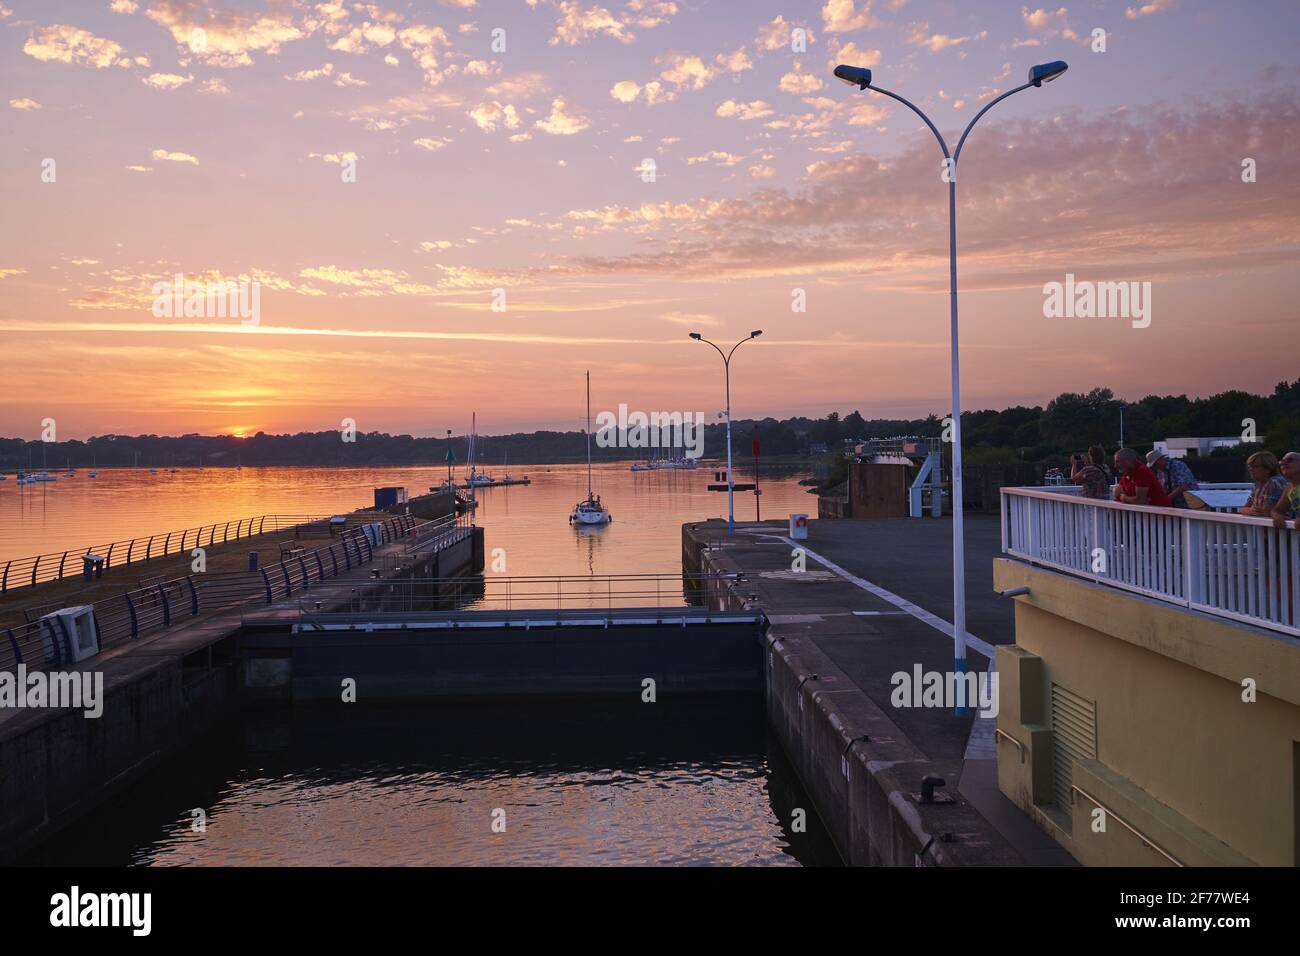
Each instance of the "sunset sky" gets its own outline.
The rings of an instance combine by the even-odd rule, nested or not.
[[[757,327],[766,334],[736,354],[732,394],[738,418],[859,410],[869,419],[948,410],[947,200],[937,143],[910,110],[830,77],[838,61],[872,67],[876,83],[916,101],[952,141],[984,102],[1022,81],[1032,63],[1066,59],[1067,75],[995,106],[968,141],[957,178],[965,408],[1043,403],[1059,392],[1109,385],[1121,396],[1270,389],[1299,375],[1300,213],[1300,3],[1180,0],[1038,4],[925,0],[428,0],[380,3],[226,0],[0,0],[0,342],[5,350],[0,435],[39,438],[42,418],[55,417],[61,439],[99,434],[326,430],[352,417],[360,429],[432,434],[465,429],[474,410],[484,433],[579,427],[585,369],[592,369],[593,409],[718,410],[723,404],[721,362],[690,330],[728,345]],[[261,285],[260,321],[154,317],[152,285],[179,272],[191,280],[255,278]],[[1153,320],[1044,318],[1044,283],[1076,280],[1151,282]],[[807,52],[791,52],[794,27],[806,30]],[[806,290],[807,312],[791,311],[794,289]],[[1245,158],[1256,160],[1257,182],[1241,181]],[[505,289],[506,312],[492,311],[493,289]],[[1095,28],[1106,30],[1106,52],[1092,51]]]

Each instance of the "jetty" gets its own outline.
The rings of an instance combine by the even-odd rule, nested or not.
[[[271,550],[263,543],[256,552],[274,557],[251,571],[191,573],[138,586],[124,575],[49,583],[9,595],[11,614],[20,594],[39,601],[88,584],[68,614],[0,629],[0,671],[101,675],[104,699],[94,720],[72,707],[0,708],[0,807],[0,863],[10,863],[184,748],[276,679],[274,667],[260,665],[240,647],[246,619],[255,612],[300,615],[308,612],[360,610],[395,579],[417,573],[448,581],[483,569],[483,534],[463,516],[424,521],[409,513],[391,514],[364,511],[318,539],[305,534]],[[138,564],[132,574],[169,568],[166,558]],[[248,559],[248,540],[214,547],[219,559],[224,548],[237,547]]]

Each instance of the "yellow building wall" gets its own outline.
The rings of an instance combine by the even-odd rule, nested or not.
[[[994,562],[997,590],[1028,586],[1030,594],[1016,598],[1016,645],[997,648],[1000,694],[998,755],[1000,788],[1087,865],[1174,865],[1170,858],[1186,865],[1297,865],[1297,762],[1300,758],[1300,642],[1008,559]],[[1096,704],[1096,760],[1077,764],[1072,783],[1083,790],[1067,813],[1055,809],[1051,689],[1053,682]],[[1243,702],[1244,679],[1256,681],[1256,702]],[[1094,831],[1098,803],[1106,810],[1104,832]]]

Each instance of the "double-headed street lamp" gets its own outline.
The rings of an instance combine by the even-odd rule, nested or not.
[[[899,101],[918,115],[933,133],[944,155],[944,179],[948,184],[950,231],[950,305],[952,421],[953,603],[954,672],[961,675],[966,669],[966,623],[961,445],[957,281],[957,254],[955,220],[955,192],[957,164],[965,141],[977,121],[993,106],[1010,96],[1031,87],[1038,87],[1061,76],[1069,68],[1063,60],[1032,66],[1026,83],[999,95],[983,107],[967,125],[951,154],[947,143],[934,124],[919,108],[900,95],[873,85],[871,69],[839,64],[833,71],[837,78],[862,90],[872,90]],[[957,712],[964,715],[967,711],[963,692],[959,691]],[[959,679],[956,685],[964,690],[966,684]]]
[[[715,348],[723,359],[726,384],[726,409],[727,455],[728,523],[728,535],[734,534],[734,478],[732,472],[731,417],[729,374],[729,363],[732,355],[740,345],[761,335],[763,330],[754,330],[744,339],[734,345],[729,352],[724,353],[720,347],[705,338],[698,332],[689,332],[689,337],[695,340],[704,342]]]

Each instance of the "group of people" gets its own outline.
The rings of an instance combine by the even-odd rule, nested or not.
[[[1071,480],[1080,487],[1080,496],[1157,507],[1190,507],[1186,493],[1197,490],[1198,484],[1187,464],[1158,450],[1148,453],[1144,464],[1136,450],[1121,447],[1113,456],[1114,471],[1107,465],[1105,449],[1094,445],[1084,454],[1074,454],[1071,459]],[[1247,501],[1238,511],[1242,515],[1271,518],[1275,526],[1281,530],[1291,520],[1300,530],[1300,452],[1289,452],[1279,461],[1271,452],[1261,451],[1251,455],[1246,462],[1254,485]]]

